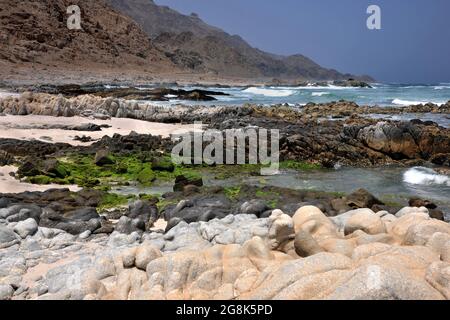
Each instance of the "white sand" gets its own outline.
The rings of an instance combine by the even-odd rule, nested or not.
[[[19,97],[20,95],[21,94],[9,92],[8,91],[0,90],[0,100],[1,98],[12,97]]]
[[[28,191],[31,192],[42,192],[51,189],[62,189],[67,188],[75,192],[76,192],[82,189],[78,186],[72,185],[56,185],[52,184],[48,185],[37,185],[23,182],[9,175],[9,173],[17,171],[17,167],[11,166],[4,166],[0,168],[0,193],[20,193]]]
[[[86,143],[72,140],[76,136],[89,136],[96,140],[101,139],[104,135],[112,136],[116,133],[123,135],[127,135],[132,131],[142,134],[160,135],[168,138],[171,134],[192,131],[195,126],[191,125],[165,124],[123,118],[113,118],[110,120],[100,120],[81,117],[63,117],[41,116],[34,115],[20,116],[7,115],[0,117],[0,138],[9,138],[27,140],[34,139],[47,142],[60,143],[68,143],[72,145],[88,145],[94,142]],[[79,125],[84,123],[93,123],[99,125],[110,125],[112,128],[105,128],[100,131],[91,132],[56,129],[24,129],[19,126],[32,126],[49,124],[70,125]],[[50,136],[51,140],[41,138]]]

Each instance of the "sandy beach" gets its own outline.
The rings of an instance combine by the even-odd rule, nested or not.
[[[11,193],[34,192],[41,192],[52,189],[69,189],[74,192],[80,191],[81,189],[80,187],[73,185],[57,185],[53,184],[45,185],[40,185],[23,182],[17,179],[10,175],[10,173],[14,173],[17,171],[17,167],[11,166],[4,166],[0,168],[0,193]]]
[[[187,132],[193,129],[193,125],[188,125],[156,123],[138,120],[121,118],[113,118],[109,120],[103,120],[91,119],[77,116],[68,118],[34,115],[22,116],[6,115],[0,117],[0,138],[6,138],[26,140],[34,139],[47,142],[60,143],[67,143],[73,145],[89,145],[96,141],[85,143],[73,140],[76,136],[89,136],[94,140],[100,139],[104,136],[113,136],[114,134],[127,135],[133,131],[139,134],[145,134],[160,135],[164,137],[168,137],[174,133],[180,133]],[[87,124],[88,123],[103,125],[109,125],[109,128],[104,128],[100,131],[91,132],[59,129],[47,129],[43,126],[56,125],[63,125],[65,126]]]

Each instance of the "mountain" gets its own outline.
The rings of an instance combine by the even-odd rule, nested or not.
[[[373,80],[368,77],[357,77],[347,74],[342,74],[335,70],[322,67],[310,59],[302,55],[282,56],[271,54],[252,47],[247,42],[237,35],[231,35],[220,29],[209,25],[201,20],[197,14],[184,15],[166,6],[159,6],[151,0],[107,0],[114,8],[134,19],[151,38],[156,46],[166,53],[167,57],[178,66],[198,72],[209,72],[219,76],[251,78],[273,78],[303,80],[341,80],[351,78],[355,78],[367,80]]]
[[[150,73],[168,72],[179,69],[168,58],[153,45],[146,33],[142,31],[139,25],[130,18],[116,11],[102,0],[42,0],[38,1],[30,0],[1,0],[0,9],[0,69],[6,70],[6,66],[13,70],[26,66],[43,70],[53,69],[58,70],[64,69],[71,70],[80,69],[92,71],[97,69],[108,70],[145,70]],[[67,25],[68,15],[66,11],[69,5],[78,5],[81,9],[81,24],[82,30],[68,30]]]

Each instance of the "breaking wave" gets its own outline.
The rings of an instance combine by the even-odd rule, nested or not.
[[[406,171],[403,176],[403,181],[410,184],[419,185],[443,185],[450,186],[450,177],[445,175],[440,174],[431,169],[423,167],[415,167]]]

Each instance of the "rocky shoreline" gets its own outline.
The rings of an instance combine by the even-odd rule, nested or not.
[[[408,203],[386,203],[364,189],[345,194],[260,185],[205,186],[205,177],[212,173],[220,181],[233,175],[252,176],[259,170],[259,166],[192,166],[174,165],[167,159],[174,142],[168,137],[133,132],[92,139],[90,134],[107,130],[106,126],[88,123],[50,126],[11,124],[11,128],[30,130],[36,128],[84,132],[80,144],[46,142],[41,140],[0,138],[0,165],[18,167],[13,177],[37,185],[57,184],[62,187],[41,192],[0,193],[0,299],[335,299],[450,299],[450,225],[444,221],[447,212],[432,201],[412,197]],[[370,107],[344,101],[293,107],[283,106],[175,106],[168,108],[130,99],[149,96],[151,92],[121,91],[93,93],[77,92],[78,88],[66,88],[66,94],[26,92],[20,95],[0,99],[0,114],[20,116],[82,117],[93,121],[119,118],[159,123],[188,124],[201,120],[207,129],[223,130],[255,127],[280,130],[280,166],[292,170],[303,171],[342,166],[369,167],[395,165],[407,168],[419,165],[431,167],[448,176],[450,164],[450,130],[430,121],[398,121],[369,118],[371,114],[450,114],[450,103],[439,105],[430,104],[395,108]],[[152,188],[157,180],[171,185],[171,192],[128,195],[118,194],[114,190],[141,185]],[[160,90],[151,94],[193,95],[196,101],[218,92],[172,92]],[[63,188],[68,185],[78,185],[83,189],[75,193]]]

